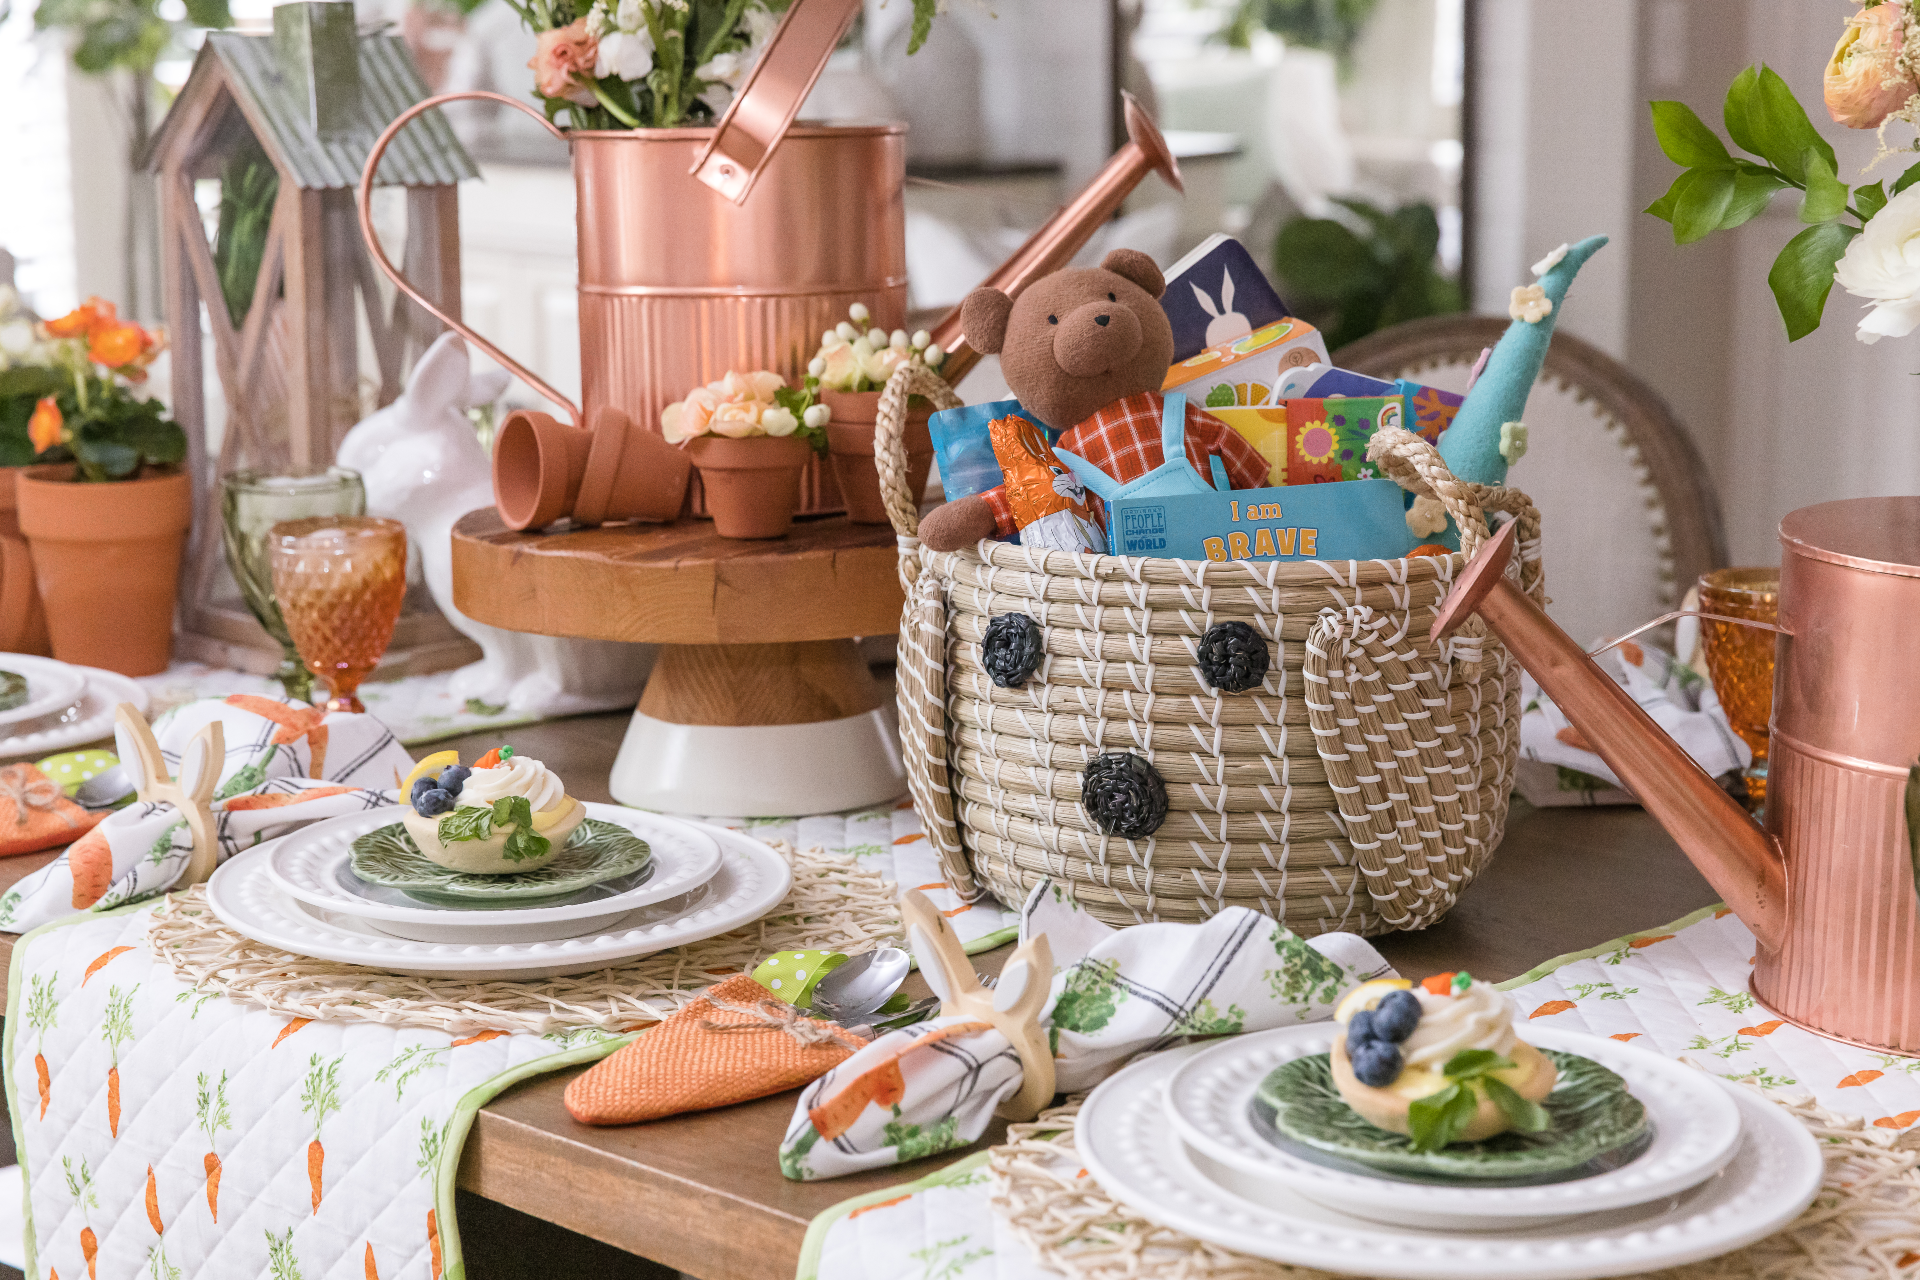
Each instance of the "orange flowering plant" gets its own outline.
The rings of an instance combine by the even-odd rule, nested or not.
[[[130,478],[144,465],[177,465],[186,455],[186,436],[157,399],[137,397],[132,387],[146,380],[146,369],[164,348],[159,334],[118,318],[113,304],[95,297],[58,319],[34,323],[20,310],[16,296],[0,297],[0,465],[74,461],[80,480],[102,482]]]

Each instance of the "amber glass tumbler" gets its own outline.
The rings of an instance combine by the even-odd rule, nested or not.
[[[1777,633],[1703,618],[1700,623],[1703,648],[1714,690],[1732,726],[1753,752],[1753,762],[1746,774],[1749,808],[1759,812],[1765,800]],[[1775,568],[1727,568],[1709,572],[1699,579],[1700,610],[1706,613],[1776,624],[1778,616],[1779,570]]]
[[[329,711],[365,711],[355,693],[389,646],[406,589],[407,543],[405,528],[400,522],[372,517],[317,516],[273,525],[269,538],[274,594],[294,642],[309,671],[328,686],[332,696],[326,705]]]

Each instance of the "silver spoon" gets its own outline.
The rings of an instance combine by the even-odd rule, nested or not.
[[[131,777],[123,765],[116,765],[84,781],[76,791],[73,799],[85,809],[96,810],[116,808],[132,798],[136,789]]]
[[[821,979],[814,989],[810,1011],[814,1016],[846,1025],[878,1010],[904,982],[911,968],[911,957],[900,948],[884,947],[851,958]]]

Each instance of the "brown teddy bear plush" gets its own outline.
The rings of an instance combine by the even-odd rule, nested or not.
[[[1160,271],[1147,255],[1128,248],[1111,251],[1097,268],[1058,271],[1033,283],[1016,300],[990,286],[974,290],[963,303],[962,320],[967,342],[983,354],[1000,354],[1004,377],[1023,408],[1053,427],[1070,427],[1058,443],[1124,484],[1158,467],[1165,461],[1161,444],[1162,386],[1173,355],[1172,327],[1158,300],[1166,287]],[[919,531],[923,545],[946,552],[1017,532],[1003,486],[940,506],[923,517]],[[1209,454],[1222,459],[1233,489],[1265,486],[1270,465],[1247,440],[1191,402],[1186,407],[1185,448],[1199,474],[1209,476]]]

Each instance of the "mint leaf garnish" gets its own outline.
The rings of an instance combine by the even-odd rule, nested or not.
[[[1409,1105],[1409,1145],[1414,1152],[1434,1152],[1452,1143],[1472,1121],[1479,1107],[1475,1085],[1484,1089],[1515,1129],[1531,1133],[1545,1129],[1550,1122],[1544,1108],[1526,1099],[1492,1073],[1518,1066],[1511,1060],[1491,1050],[1471,1049],[1457,1052],[1443,1068],[1448,1083],[1444,1088]]]
[[[1449,1145],[1471,1120],[1477,1108],[1477,1101],[1472,1089],[1457,1083],[1450,1083],[1439,1091],[1411,1103],[1409,1109],[1409,1136],[1411,1149],[1416,1152],[1436,1151]]]
[[[437,836],[444,843],[486,839],[490,835],[495,811],[486,807],[459,807],[441,817],[437,827]]]
[[[544,857],[551,847],[551,841],[533,831],[533,814],[529,800],[524,797],[506,797],[496,802],[492,812],[495,825],[505,827],[512,824],[503,853],[510,862],[521,862]]]
[[[1442,1073],[1450,1079],[1463,1079],[1468,1077],[1479,1076],[1491,1071],[1513,1068],[1516,1064],[1493,1051],[1482,1049],[1469,1049],[1457,1052],[1445,1065]]]
[[[1520,1095],[1506,1083],[1494,1077],[1485,1077],[1481,1082],[1488,1095],[1501,1110],[1514,1129],[1528,1133],[1537,1133],[1547,1128],[1551,1121],[1542,1106]]]

